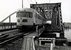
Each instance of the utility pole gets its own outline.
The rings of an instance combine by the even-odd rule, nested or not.
[[[36,5],[37,3],[37,1],[35,0]]]
[[[23,7],[23,0],[22,1],[22,9]]]
[[[36,3],[37,5],[37,2]]]

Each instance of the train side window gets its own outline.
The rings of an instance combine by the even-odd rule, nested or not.
[[[25,17],[29,17],[29,13],[25,13],[25,15],[24,13]]]
[[[22,22],[27,22],[27,19],[23,19]]]
[[[33,13],[30,12],[29,15],[30,19],[31,17],[32,19]]]

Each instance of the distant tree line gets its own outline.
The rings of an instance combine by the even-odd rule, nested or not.
[[[63,23],[64,28],[67,29],[71,29],[71,23]]]

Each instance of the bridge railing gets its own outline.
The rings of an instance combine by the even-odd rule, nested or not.
[[[16,23],[0,23],[0,30],[3,30],[12,29],[16,28]]]

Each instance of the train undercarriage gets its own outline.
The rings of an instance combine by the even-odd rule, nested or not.
[[[20,26],[17,26],[19,30],[19,32],[24,32],[35,31],[36,27],[35,29],[35,26],[29,25],[24,25]]]

